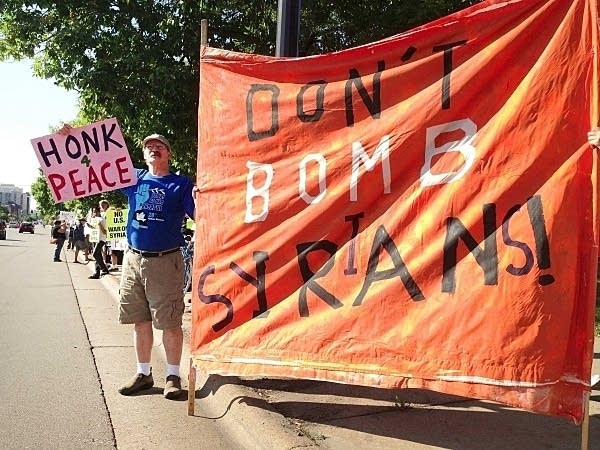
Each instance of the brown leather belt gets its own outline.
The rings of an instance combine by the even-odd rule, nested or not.
[[[139,250],[129,246],[129,250],[144,257],[158,257],[178,251],[180,251],[179,247],[172,249],[167,250],[158,252],[148,252]]]

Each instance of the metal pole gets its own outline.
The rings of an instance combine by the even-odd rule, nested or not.
[[[277,34],[276,41],[276,56],[287,56],[294,57],[298,56],[300,25],[300,16],[301,0],[278,0]]]
[[[201,46],[207,46],[207,35],[208,31],[207,30],[207,19],[201,19]]]

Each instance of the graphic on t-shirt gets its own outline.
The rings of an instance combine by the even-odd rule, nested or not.
[[[137,206],[134,217],[134,227],[138,227],[142,228],[147,226],[147,221],[162,221],[164,220],[161,215],[166,195],[165,189],[158,187],[152,188],[147,184],[142,184],[137,187],[136,194],[136,202]]]
[[[146,215],[143,211],[139,210],[135,212],[135,220],[140,223],[145,223],[146,221]]]
[[[165,199],[165,190],[160,188],[154,188],[149,190],[150,195],[148,200],[143,204],[141,206],[142,209],[146,211],[162,212]]]
[[[148,200],[150,196],[149,191],[149,185],[145,184],[140,184],[142,185],[138,185],[136,192],[136,205],[140,206]]]

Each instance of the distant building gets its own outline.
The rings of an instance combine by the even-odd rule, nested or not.
[[[18,217],[29,214],[31,210],[31,200],[29,191],[24,193],[23,189],[11,184],[0,184],[0,205],[7,207],[11,215]]]

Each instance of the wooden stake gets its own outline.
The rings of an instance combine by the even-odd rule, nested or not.
[[[581,426],[582,435],[581,440],[581,450],[589,450],[589,410],[590,392],[588,391],[584,393],[584,411],[583,420]]]
[[[188,416],[193,416],[195,407],[196,373],[196,369],[193,363],[193,359],[190,355],[190,362],[188,376]],[[201,42],[201,48],[207,45],[207,19],[202,19],[200,28],[201,34],[200,38]],[[200,87],[201,85],[201,77],[200,79]]]
[[[194,414],[195,402],[195,398],[196,370],[193,364],[193,359],[194,358],[190,357],[190,364],[188,376],[188,416],[193,416]]]

